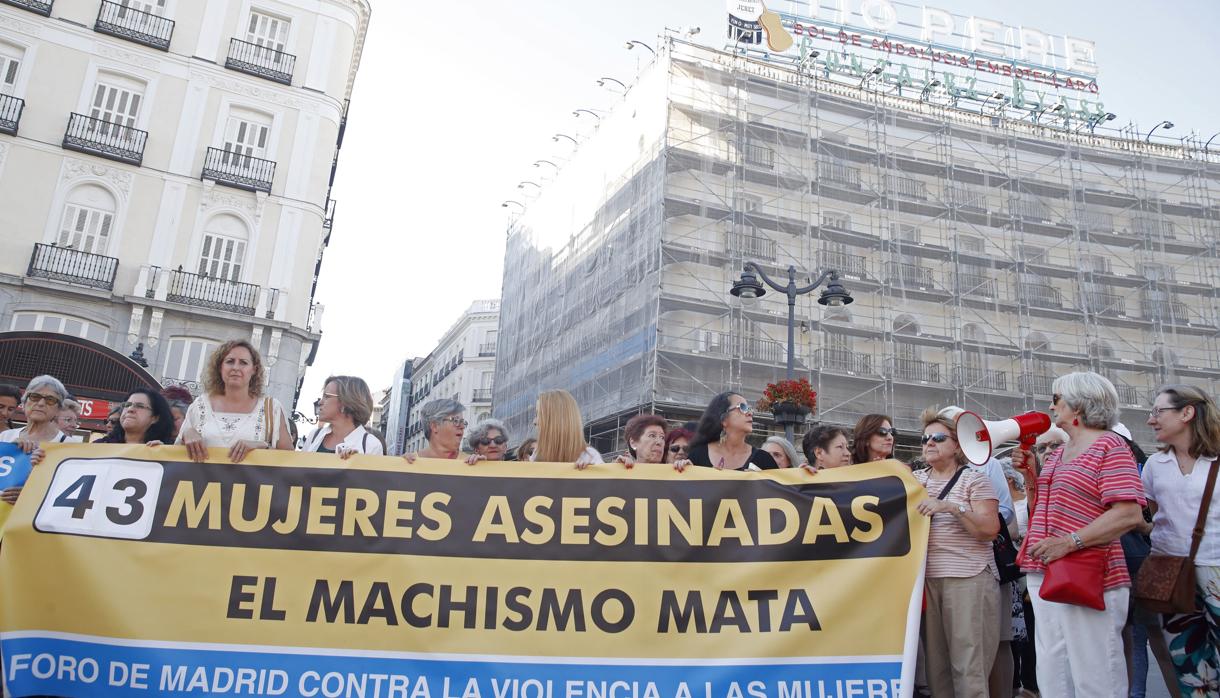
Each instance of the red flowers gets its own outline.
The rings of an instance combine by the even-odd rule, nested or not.
[[[778,403],[793,403],[806,408],[812,413],[816,407],[816,393],[806,377],[798,380],[784,380],[768,384],[757,406],[760,411],[772,411],[772,407]]]

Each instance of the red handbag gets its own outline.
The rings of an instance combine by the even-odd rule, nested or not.
[[[1099,610],[1105,610],[1104,591],[1104,578],[1106,567],[1106,547],[1087,547],[1073,552],[1046,565],[1046,570],[1038,596],[1047,601],[1078,605]],[[1049,537],[1049,515],[1044,521],[1044,536]],[[1048,497],[1051,490],[1054,474],[1053,470],[1048,478]]]
[[[1041,598],[1048,601],[1078,605],[1099,610],[1105,610],[1103,582],[1106,564],[1106,549],[1102,547],[1088,547],[1048,563],[1039,594]]]

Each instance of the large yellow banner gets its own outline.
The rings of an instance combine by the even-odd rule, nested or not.
[[[12,695],[111,696],[277,695],[428,698],[841,698],[909,695],[918,622],[928,525],[913,507],[925,495],[905,466],[892,461],[808,474],[800,470],[748,473],[607,464],[576,472],[570,464],[418,462],[256,450],[243,464],[188,461],[181,447],[55,445],[31,475],[0,546],[0,627],[5,679]]]

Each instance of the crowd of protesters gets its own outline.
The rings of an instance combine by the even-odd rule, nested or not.
[[[1144,696],[1150,648],[1170,695],[1220,696],[1220,509],[1215,482],[1220,452],[1220,412],[1211,396],[1193,386],[1173,385],[1159,389],[1147,419],[1160,449],[1147,457],[1119,421],[1119,400],[1114,385],[1101,374],[1077,371],[1056,378],[1049,408],[1053,424],[1030,451],[1017,447],[1007,459],[969,465],[957,437],[958,406],[931,406],[921,416],[921,456],[909,465],[927,495],[917,507],[930,521],[916,692],[941,698],[1036,696]],[[675,427],[661,415],[639,414],[628,421],[622,437],[627,448],[611,462],[629,468],[641,463],[747,471],[800,467],[812,478],[820,471],[893,458],[898,435],[890,415],[865,414],[852,430],[830,425],[812,425],[797,445],[775,435],[754,446],[754,410],[745,395],[726,391],[712,398],[699,420]],[[222,448],[234,464],[256,449],[296,447],[295,426],[283,404],[263,394],[264,366],[255,347],[237,339],[221,345],[208,360],[201,395],[194,398],[182,388],[136,389],[109,416],[105,443],[185,446],[191,460],[204,461],[210,448]],[[490,418],[469,426],[461,403],[449,398],[427,402],[420,411],[427,446],[403,458],[459,460],[468,464],[509,460],[572,464],[580,470],[606,461],[586,440],[579,407],[568,391],[548,390],[538,396],[534,434],[511,449],[512,437],[504,423]],[[74,440],[81,409],[62,383],[51,376],[37,376],[22,389],[0,384],[0,442],[16,443],[40,463],[44,444]],[[349,458],[354,454],[384,455],[386,443],[368,424],[373,400],[366,382],[352,376],[330,376],[316,404],[319,427],[301,440],[301,450]],[[1148,595],[1140,565],[1162,568],[1165,557],[1194,561],[1184,569],[1194,594],[1193,607],[1158,608]],[[0,491],[0,500],[15,503],[21,488]],[[10,422],[19,409],[25,423],[13,428]]]

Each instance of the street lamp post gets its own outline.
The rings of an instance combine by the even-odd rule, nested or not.
[[[787,268],[788,280],[787,285],[781,285],[769,277],[758,264],[752,261],[746,261],[741,276],[733,285],[730,294],[748,302],[763,296],[766,292],[765,284],[777,292],[786,294],[788,305],[786,379],[792,381],[794,372],[795,332],[795,306],[797,297],[811,292],[829,281],[818,299],[818,304],[835,307],[851,304],[854,299],[839,281],[839,273],[834,270],[826,270],[811,284],[798,287],[796,283],[797,269],[791,265]],[[786,438],[791,442],[794,436],[794,425],[788,422],[785,427]]]

